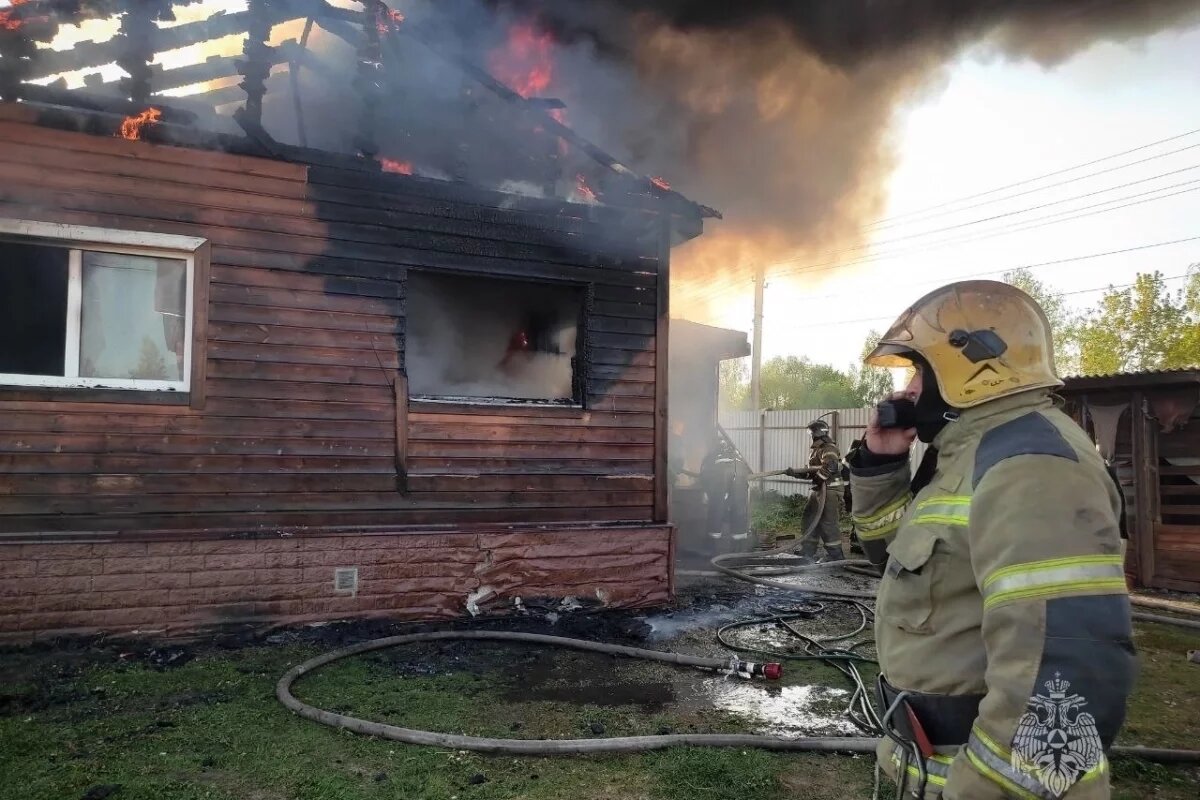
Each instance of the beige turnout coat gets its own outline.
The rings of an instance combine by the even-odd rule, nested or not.
[[[981,696],[976,715],[963,741],[941,744],[927,761],[927,797],[984,800],[995,798],[1109,798],[1106,752],[1122,723],[1135,669],[1118,515],[1121,507],[1118,491],[1087,434],[1055,406],[1046,390],[1036,390],[993,401],[965,411],[937,435],[938,463],[931,481],[912,496],[908,461],[851,469],[856,531],[871,558],[886,565],[878,596],[876,633],[881,669],[893,688],[934,695]],[[883,768],[895,779],[901,763],[897,748],[886,739],[878,752]],[[918,770],[909,764],[907,782],[914,788]]]

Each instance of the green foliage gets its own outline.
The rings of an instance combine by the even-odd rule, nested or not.
[[[761,402],[765,409],[813,409],[857,407],[862,404],[851,376],[830,366],[814,363],[806,357],[787,356],[772,358],[763,365],[761,381]]]
[[[850,376],[854,384],[856,394],[862,406],[871,405],[893,393],[894,385],[892,373],[889,369],[870,366],[861,363],[878,345],[881,335],[877,330],[870,330],[860,353],[860,363],[850,367]]]
[[[6,650],[0,658],[0,783],[5,795],[30,800],[73,800],[97,784],[121,785],[113,800],[530,800],[635,798],[639,800],[826,800],[869,796],[872,760],[838,755],[768,753],[759,750],[684,748],[622,756],[542,758],[480,755],[355,736],[293,716],[274,699],[274,683],[286,668],[319,652],[312,644],[205,651],[181,667],[160,671],[113,651],[70,649]],[[297,696],[331,709],[398,724],[465,733],[521,738],[590,736],[587,721],[601,720],[610,735],[642,735],[666,726],[677,732],[749,731],[749,722],[705,706],[686,681],[695,673],[662,665],[563,651],[546,664],[545,650],[482,644],[383,651],[336,663],[296,684]],[[1141,672],[1120,743],[1187,748],[1200,737],[1200,687],[1182,657],[1195,643],[1188,632],[1160,625],[1138,625],[1135,632]],[[1157,766],[1130,759],[1114,759],[1115,800],[1196,798],[1196,776],[1190,768]],[[592,692],[639,682],[680,687],[679,700],[653,712],[635,704],[589,705],[582,674],[595,679]],[[824,666],[788,664],[783,685],[842,685],[838,674]],[[568,691],[552,702],[529,690],[536,678]],[[711,650],[710,633],[700,632],[676,647],[691,652]]]
[[[1193,265],[1184,288],[1173,293],[1169,291],[1160,272],[1138,274],[1133,286],[1121,290],[1109,289],[1095,308],[1075,321],[1071,329],[1071,335],[1078,350],[1080,374],[1095,374],[1180,368],[1200,366],[1200,267]]]
[[[749,368],[747,359],[730,359],[719,363],[719,400],[721,408],[737,410],[748,408],[750,390],[748,379]]]

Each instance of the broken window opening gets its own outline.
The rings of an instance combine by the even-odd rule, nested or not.
[[[584,286],[439,274],[410,271],[407,286],[406,368],[412,395],[429,399],[583,404],[582,361],[579,357],[587,293]]]
[[[2,239],[0,249],[0,384],[55,388],[104,388],[155,391],[188,391],[191,353],[191,289],[195,263],[191,255],[99,246],[79,247],[68,241]]]

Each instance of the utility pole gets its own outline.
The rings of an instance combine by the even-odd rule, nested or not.
[[[752,355],[751,376],[750,375],[752,407],[757,412],[761,411],[761,384],[762,346],[763,309],[764,301],[765,275],[765,266],[761,263],[756,266],[755,279]]]

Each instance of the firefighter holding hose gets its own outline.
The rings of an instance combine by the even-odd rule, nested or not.
[[[914,796],[978,800],[1013,797],[1079,800],[1110,797],[1107,752],[1122,724],[1136,669],[1118,519],[1121,497],[1087,434],[1058,408],[1051,393],[1058,386],[1048,319],[1033,299],[1013,286],[991,281],[965,281],[935,290],[904,312],[865,361],[874,366],[916,368],[908,388],[879,407],[860,448],[851,458],[855,526],[871,561],[886,565],[878,594],[876,636],[882,676],[878,687],[888,733],[878,751],[880,767]],[[932,444],[915,476],[910,475],[908,449],[915,437]]]
[[[842,459],[830,433],[830,426],[825,420],[817,419],[808,426],[812,440],[808,467],[792,468],[783,471],[788,477],[812,480],[812,490],[809,495],[802,516],[802,540],[799,554],[813,563],[817,560],[819,544],[824,544],[826,561],[845,560],[845,555],[842,546],[839,522],[841,511],[841,498],[839,492],[830,490],[830,485],[841,475]]]

